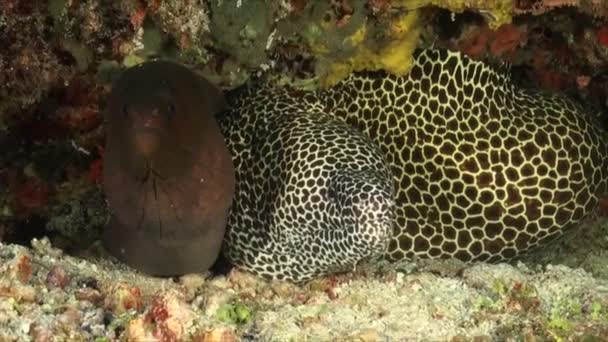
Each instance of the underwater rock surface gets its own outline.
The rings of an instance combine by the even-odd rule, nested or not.
[[[188,275],[175,280],[151,278],[105,261],[92,262],[68,256],[50,246],[47,240],[35,240],[33,250],[15,245],[0,244],[0,341],[43,341],[53,337],[59,339],[109,341],[119,340],[140,341],[234,341],[244,339],[277,341],[294,340],[376,341],[381,340],[502,340],[507,338],[553,340],[603,339],[608,333],[608,280],[595,278],[584,271],[563,266],[489,265],[483,263],[470,265],[447,261],[433,261],[359,266],[355,272],[314,281],[303,287],[281,282],[268,282],[236,270],[224,276],[209,278],[203,275]]]

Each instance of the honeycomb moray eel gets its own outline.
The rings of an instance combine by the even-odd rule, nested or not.
[[[578,223],[590,213],[607,189],[608,158],[607,135],[581,107],[561,96],[522,89],[512,84],[506,71],[450,51],[422,50],[416,53],[414,66],[406,76],[398,77],[379,72],[355,74],[327,91],[299,92],[267,83],[250,85],[229,95],[229,112],[219,123],[233,157],[237,181],[236,191],[225,240],[225,253],[234,264],[265,277],[304,281],[316,276],[351,268],[360,260],[384,255],[392,260],[420,257],[489,261],[493,262],[512,258],[557,236]]]
[[[216,260],[220,250],[235,186],[234,171],[232,160],[214,116],[225,108],[225,101],[220,91],[185,67],[171,62],[154,61],[127,70],[113,87],[105,112],[106,145],[104,157],[103,184],[111,213],[111,219],[103,234],[103,244],[110,253],[133,267],[152,275],[167,276],[204,271]]]

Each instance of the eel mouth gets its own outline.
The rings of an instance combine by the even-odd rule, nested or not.
[[[157,129],[147,128],[143,128],[141,129],[136,129],[135,132],[133,141],[135,150],[145,158],[149,160],[160,147],[160,133]],[[149,162],[148,165],[149,168]]]
[[[149,159],[160,148],[161,142],[161,137],[165,128],[165,124],[160,116],[161,115],[143,115],[133,115],[133,121],[131,124],[133,134],[134,148],[139,153],[145,158]]]

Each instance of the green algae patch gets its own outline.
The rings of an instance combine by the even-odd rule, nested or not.
[[[508,293],[508,289],[507,285],[504,281],[500,279],[496,279],[492,284],[492,288],[491,289],[494,294],[500,297],[504,296]]]
[[[603,321],[608,324],[608,308],[606,305],[602,305],[602,303],[598,301],[594,301],[591,305],[589,311],[589,317],[591,320],[598,321]]]
[[[483,311],[498,311],[502,306],[500,301],[498,301],[486,296],[481,296],[475,301],[474,306],[476,310]]]
[[[67,1],[65,0],[49,0],[47,4],[47,7],[50,14],[54,19],[58,19],[67,14]]]
[[[494,312],[505,311],[516,314],[521,313],[537,312],[540,305],[538,292],[534,286],[526,282],[515,282],[511,285],[508,285],[507,282],[499,278],[493,281],[490,288],[490,294],[486,296],[481,296],[475,303],[475,309],[482,311],[490,311]]]
[[[582,307],[580,303],[569,300],[563,300],[554,305],[549,314],[549,317],[546,324],[548,330],[551,335],[556,338],[566,337],[570,335],[577,324],[576,322],[581,320],[582,316]]]
[[[158,54],[161,50],[166,40],[163,34],[153,22],[146,20],[143,27],[142,43],[147,54]]]
[[[550,335],[557,340],[566,340],[579,331],[583,331],[586,339],[593,342],[598,336],[598,332],[588,328],[590,326],[589,322],[593,322],[599,326],[608,327],[608,312],[606,308],[600,301],[594,300],[590,304],[582,300],[564,299],[555,303],[551,309],[546,323],[546,327]]]
[[[210,29],[214,37],[215,45],[220,49],[230,55],[243,65],[253,68],[258,67],[267,60],[266,49],[268,38],[271,32],[271,28],[273,21],[273,13],[268,3],[261,1],[244,1],[240,2],[226,1],[213,1],[210,5],[211,15]]]
[[[244,304],[239,302],[234,302],[232,303],[227,303],[219,307],[215,314],[217,319],[222,322],[234,324],[246,324],[252,321],[253,317],[253,310]]]
[[[125,57],[122,62],[123,66],[127,68],[129,68],[145,62],[145,58],[141,57],[136,54],[132,54],[125,56]]]
[[[129,322],[133,319],[137,317],[137,313],[136,310],[130,310],[126,312],[115,317],[108,326],[107,329],[111,331],[117,331],[124,330],[127,326]]]

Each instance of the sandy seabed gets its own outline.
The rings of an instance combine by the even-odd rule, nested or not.
[[[0,341],[259,341],[410,341],[415,340],[470,341],[518,340],[535,341],[608,341],[608,281],[605,276],[607,263],[598,259],[605,251],[586,251],[588,259],[595,260],[596,266],[589,272],[580,267],[534,263],[544,258],[558,262],[578,259],[564,254],[565,249],[586,245],[578,239],[571,239],[555,249],[556,255],[531,256],[513,264],[465,264],[452,260],[422,260],[392,264],[361,265],[351,272],[316,280],[304,285],[264,280],[235,269],[224,275],[193,274],[173,279],[161,279],[145,276],[106,259],[72,257],[51,246],[47,239],[32,240],[32,248],[0,243]],[[594,223],[605,231],[608,220]]]

